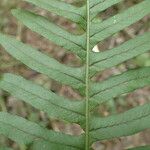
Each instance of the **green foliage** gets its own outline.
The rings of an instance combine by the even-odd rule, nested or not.
[[[0,43],[6,50],[12,56],[23,63],[30,68],[51,78],[63,84],[70,86],[80,92],[84,99],[80,101],[72,101],[67,98],[61,96],[19,76],[11,74],[3,74],[0,80],[0,88],[10,93],[14,96],[40,110],[47,113],[49,117],[55,118],[67,121],[71,123],[78,123],[83,128],[84,132],[81,136],[74,136],[56,132],[42,127],[37,124],[20,117],[12,115],[8,113],[0,112],[0,134],[4,135],[9,138],[21,144],[30,144],[33,150],[46,150],[50,149],[63,150],[82,150],[84,149],[89,150],[92,143],[96,141],[131,135],[141,131],[150,127],[150,104],[146,104],[132,109],[124,113],[102,118],[94,116],[93,112],[98,105],[108,101],[116,97],[133,91],[139,88],[150,85],[150,67],[145,67],[133,70],[126,71],[126,72],[109,78],[104,81],[96,83],[90,79],[98,72],[108,69],[150,50],[150,32],[146,33],[128,41],[115,48],[104,52],[94,53],[92,50],[95,45],[118,32],[128,26],[136,22],[150,13],[150,1],[146,0],[116,15],[101,22],[95,21],[99,19],[95,18],[99,13],[113,5],[118,3],[123,0],[87,0],[86,4],[80,8],[67,3],[56,0],[24,0],[53,13],[68,19],[78,24],[83,29],[84,33],[80,35],[77,35],[69,32],[57,25],[51,22],[46,18],[29,11],[20,9],[13,10],[12,13],[16,18],[33,31],[36,32],[47,39],[62,47],[78,56],[81,60],[83,65],[80,67],[72,67],[62,64],[53,58],[46,55],[34,48],[17,40],[13,37],[0,33]],[[149,149],[146,146],[139,149]]]

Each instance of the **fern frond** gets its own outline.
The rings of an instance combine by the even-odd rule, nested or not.
[[[109,68],[113,67],[126,61],[139,55],[149,51],[150,49],[150,32],[148,32],[141,36],[137,36],[137,37],[126,42],[117,47],[110,50],[98,53],[92,53],[91,56],[91,76],[93,76],[93,73],[97,73],[98,71],[102,71]]]
[[[49,40],[50,40],[60,46],[64,48],[73,52],[82,58],[84,58],[86,53],[85,50],[85,36],[75,35],[72,34],[67,31],[66,31],[58,26],[50,22],[45,18],[41,16],[40,16],[28,11],[22,10],[17,9],[12,11],[13,15],[25,25],[31,29],[32,30],[36,32]]]
[[[14,96],[18,98],[18,99],[30,104],[36,108],[42,111],[47,113],[49,116],[50,117],[57,118],[69,121],[70,122],[77,122],[77,123],[82,121],[85,119],[84,114],[84,103],[79,101],[72,101],[65,98],[59,96],[52,92],[47,90],[40,86],[24,79],[22,77],[11,74],[4,74],[0,82],[0,88],[10,93]]]
[[[81,8],[76,7],[70,4],[56,0],[55,1],[53,0],[47,0],[49,1],[45,0],[25,0],[23,1],[29,2],[48,11],[54,13],[58,15],[66,18],[81,25],[84,28],[86,28],[86,18],[85,7]]]
[[[82,149],[83,144],[84,142],[82,137],[66,135],[67,134],[59,133],[54,131],[48,130],[42,127],[35,123],[28,121],[25,119],[17,116],[11,115],[8,113],[0,112],[0,133],[21,144],[30,144],[34,142],[34,141],[41,140],[51,143],[57,148],[57,145],[67,149],[72,148],[70,149],[77,150]]]
[[[92,23],[91,26],[91,31],[90,33],[91,37],[90,39],[91,47],[95,46],[97,43],[105,39],[128,26],[136,22],[142,18],[150,13],[150,8],[149,10],[150,2],[149,0],[144,0],[144,1],[128,9],[123,12],[112,17],[100,23]]]
[[[133,91],[139,88],[141,88],[150,84],[150,67],[146,67],[144,68],[136,69],[128,71],[122,74],[118,75],[112,77],[107,80],[103,81],[100,83],[93,83],[93,85],[91,85],[91,93],[90,95],[91,97],[90,101],[94,102],[101,103],[106,102],[106,101],[118,96],[122,94],[128,93]]]
[[[44,54],[36,49],[9,36],[0,33],[0,43],[6,50],[12,56],[30,68],[42,74],[46,75],[50,78],[57,81],[63,85],[68,85],[82,94],[82,101],[72,101],[69,99],[52,92],[37,84],[27,80],[19,76],[11,74],[4,74],[0,80],[0,88],[8,92],[19,99],[48,114],[49,117],[67,121],[71,123],[78,123],[84,131],[83,135],[77,136],[69,135],[49,130],[34,123],[20,117],[1,112],[0,113],[0,133],[19,143],[26,144],[31,144],[33,150],[47,150],[51,149],[62,150],[62,149],[69,150],[89,150],[92,143],[96,141],[131,135],[146,129],[150,127],[150,104],[139,106],[120,114],[102,118],[93,116],[93,112],[98,105],[124,94],[130,93],[137,89],[150,85],[150,67],[143,67],[138,69],[128,70],[121,74],[109,77],[109,78],[101,82],[96,82],[91,79],[99,72],[111,68],[150,50],[150,32],[144,34],[136,37],[114,48],[104,52],[96,53],[92,51],[93,47],[100,42],[138,21],[150,13],[150,0],[145,0],[105,20],[100,21],[97,16],[106,9],[123,1],[121,0],[86,0],[86,4],[80,7],[74,6],[68,3],[57,0],[24,0],[59,16],[61,16],[79,25],[83,30],[81,34],[75,34],[66,30],[62,27],[55,24],[45,17],[23,9],[16,9],[12,11],[12,14],[27,27],[45,38],[53,42],[57,45],[62,47],[69,52],[73,53],[81,59],[81,67],[73,67],[62,64],[55,59]],[[149,146],[137,148],[138,149],[149,149]]]
[[[104,10],[105,10],[110,7],[124,0],[93,0],[91,1],[90,2],[90,7],[91,21],[95,16],[96,18],[96,15]]]
[[[64,84],[66,84],[78,89],[83,88],[84,84],[82,69],[80,68],[72,68],[64,65],[60,63],[54,59],[38,51],[38,50],[31,47],[8,36],[1,34],[0,35],[0,43],[5,47],[7,52],[17,59],[19,60],[32,69],[44,74],[55,80],[60,82]],[[7,42],[8,40],[9,42],[9,43]]]
[[[101,140],[111,139],[117,137],[125,136],[134,134],[143,130],[149,128],[150,124],[150,104],[145,104],[147,105],[140,106],[132,109],[126,112],[121,114],[103,118],[96,118],[92,119],[91,123],[91,127],[90,134],[94,141]]]

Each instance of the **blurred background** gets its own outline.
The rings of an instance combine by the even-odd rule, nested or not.
[[[65,50],[50,42],[43,38],[37,34],[31,31],[16,20],[11,14],[11,9],[16,8],[24,8],[45,16],[50,20],[61,26],[67,30],[74,33],[81,33],[82,31],[77,25],[63,18],[34,6],[19,0],[0,0],[0,32],[1,32],[15,36],[20,40],[33,46],[39,49],[44,53],[48,55],[52,56],[62,63],[73,66],[80,66],[80,60],[70,53],[66,53]],[[78,125],[74,124],[69,124],[65,122],[59,121],[53,118],[48,118],[45,113],[41,112],[27,104],[18,100],[5,92],[0,90],[0,111],[6,111],[21,116],[30,120],[38,123],[42,126],[58,131],[64,132],[70,134],[77,135],[81,134],[82,131]],[[9,72],[21,75],[28,79],[32,80],[39,84],[43,85],[45,88],[50,89],[54,92],[67,97],[71,99],[80,99],[81,97],[78,93],[69,87],[61,85],[45,76],[33,71],[7,54],[4,49],[0,45],[0,74],[4,73]],[[150,102],[150,87],[145,87],[145,88],[137,90],[133,93],[121,96],[111,100],[110,102],[99,107],[98,111],[98,115],[102,116],[107,116],[111,114],[121,113],[138,105],[142,105],[145,103]],[[142,19],[136,23],[126,28],[113,36],[98,44],[94,49],[94,51],[104,51],[112,48],[128,40],[133,38],[137,35],[140,35],[150,30],[150,16],[147,16]],[[150,144],[150,129],[142,132],[135,135],[107,141],[98,142],[93,144],[93,150],[120,150],[141,145]],[[111,75],[118,74],[127,70],[128,69],[137,68],[143,66],[150,66],[150,53],[146,53],[115,67],[98,74],[94,80],[99,81],[106,79]],[[125,0],[118,4],[111,7],[99,15],[99,18],[102,20],[106,19],[142,1],[143,0]],[[11,147],[15,150],[28,150],[30,147],[23,145],[19,145],[16,143],[1,135],[0,138],[0,147],[7,146]],[[63,0],[69,3],[80,6],[85,2],[82,0]]]

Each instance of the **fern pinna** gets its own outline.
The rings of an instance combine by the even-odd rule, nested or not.
[[[109,78],[101,82],[95,83],[92,79],[98,72],[106,70],[134,57],[149,51],[150,49],[150,33],[148,32],[142,35],[136,37],[110,50],[97,53],[92,52],[93,47],[102,41],[127,27],[141,19],[150,13],[150,0],[145,0],[101,22],[97,17],[99,13],[116,4],[123,0],[86,0],[86,4],[81,7],[77,7],[65,2],[54,0],[24,0],[32,4],[63,17],[77,24],[83,29],[84,33],[81,35],[74,34],[69,32],[57,25],[51,22],[46,18],[27,10],[19,9],[12,10],[12,14],[27,27],[41,35],[47,39],[73,53],[81,59],[83,65],[80,67],[71,67],[63,64],[32,47],[19,41],[12,37],[0,33],[0,43],[6,50],[12,56],[26,65],[30,68],[38,72],[46,75],[52,79],[62,84],[70,86],[80,92],[83,96],[83,101],[72,101],[40,86],[17,75],[11,74],[3,74],[0,80],[0,88],[10,93],[17,98],[48,114],[48,116],[66,121],[70,123],[76,123],[80,125],[85,132],[79,136],[74,136],[49,130],[25,119],[5,112],[0,112],[0,133],[17,142],[28,145],[32,145],[32,149],[39,150],[90,150],[93,142],[131,135],[141,131],[150,127],[150,104],[139,106],[123,113],[102,118],[93,115],[96,107],[122,94],[131,92],[139,88],[150,85],[150,67],[146,67],[127,71],[121,74]],[[150,149],[148,146],[138,148],[147,150]]]

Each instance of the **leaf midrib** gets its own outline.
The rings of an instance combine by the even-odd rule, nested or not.
[[[90,114],[89,109],[89,82],[90,84],[89,79],[89,73],[90,59],[90,55],[89,57],[90,53],[90,0],[86,0],[86,8],[87,20],[86,41],[86,80],[85,78],[86,82],[86,87],[85,91],[86,99],[86,104],[85,106],[86,110],[85,108],[86,112],[85,110],[86,121],[85,136],[85,150],[89,150],[89,146],[90,142],[89,137],[89,118]]]

